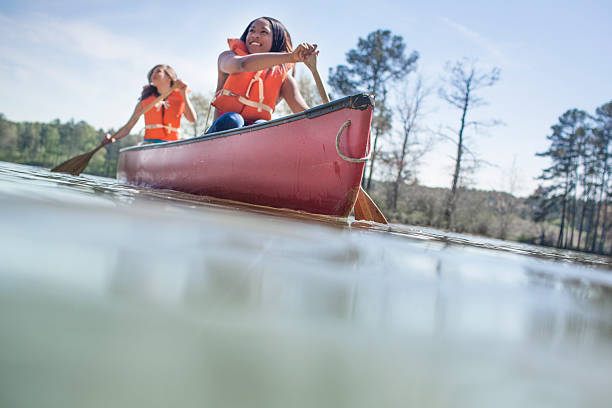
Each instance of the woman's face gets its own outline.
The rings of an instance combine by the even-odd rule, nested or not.
[[[158,88],[160,86],[170,86],[172,80],[166,72],[163,67],[156,67],[151,74],[150,81],[152,85]]]
[[[252,23],[248,31],[246,38],[246,46],[249,53],[259,53],[270,52],[273,42],[273,34],[271,24],[265,19],[261,18]]]

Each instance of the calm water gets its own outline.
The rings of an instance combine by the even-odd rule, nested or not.
[[[609,259],[405,226],[387,227],[248,209],[173,192],[145,190],[119,184],[113,179],[56,175],[38,168],[0,162],[0,407],[547,407],[609,407],[612,395],[612,277]]]

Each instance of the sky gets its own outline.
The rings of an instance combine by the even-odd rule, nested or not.
[[[421,125],[434,142],[429,152],[419,161],[418,178],[421,185],[450,187],[455,147],[452,142],[436,136],[438,130],[457,126],[460,114],[450,109],[438,96],[445,63],[467,58],[474,58],[482,70],[501,68],[500,82],[478,93],[488,104],[470,112],[469,119],[479,121],[497,120],[503,123],[482,133],[469,133],[468,146],[484,163],[470,176],[470,186],[475,188],[508,191],[521,196],[528,196],[538,185],[537,177],[550,162],[534,154],[546,151],[551,127],[567,109],[578,108],[593,114],[597,107],[612,100],[612,1],[464,1],[397,2],[380,0],[285,2],[263,0],[231,9],[230,3],[193,1],[53,1],[3,0],[0,5],[0,112],[11,121],[83,120],[98,128],[120,128],[131,115],[150,68],[159,62],[171,65],[194,92],[210,93],[216,85],[216,58],[227,46],[226,38],[239,36],[250,21],[262,15],[278,18],[290,31],[294,44],[302,42],[317,43],[320,50],[319,69],[325,82],[330,68],[345,63],[345,54],[372,31],[384,28],[403,37],[408,52],[419,52],[418,73],[432,91],[425,103]],[[406,81],[413,83],[417,74],[410,74]]]

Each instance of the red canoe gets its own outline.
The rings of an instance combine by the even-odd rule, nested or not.
[[[116,176],[120,182],[147,187],[168,189],[259,205],[341,217],[347,217],[353,208],[358,193],[365,161],[369,150],[369,134],[374,103],[370,95],[361,94],[334,101],[297,114],[259,124],[178,141],[129,147],[121,150]]]

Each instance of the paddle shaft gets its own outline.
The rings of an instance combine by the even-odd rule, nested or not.
[[[330,100],[326,91],[323,83],[320,76],[317,68],[315,64],[313,67],[308,66],[310,69],[312,73],[314,80],[323,103],[325,104],[330,102]]]
[[[355,218],[358,220],[364,220],[373,221],[385,224],[388,223],[383,214],[378,207],[363,188],[360,185],[354,208]],[[307,65],[310,70],[311,70],[314,80],[323,103],[329,103],[330,101],[319,73],[316,64],[312,65]]]

